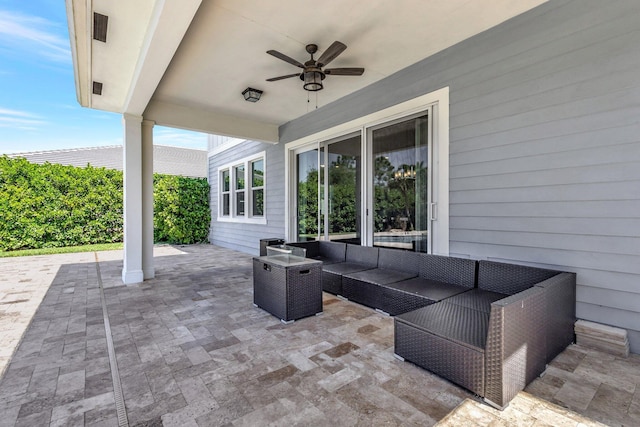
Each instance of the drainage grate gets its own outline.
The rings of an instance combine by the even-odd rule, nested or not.
[[[111,370],[114,393],[114,397],[119,427],[128,427],[129,425],[125,406],[120,378],[117,363],[109,319],[106,303],[98,258],[98,254],[94,252],[97,276],[100,293],[105,328],[109,359]]]

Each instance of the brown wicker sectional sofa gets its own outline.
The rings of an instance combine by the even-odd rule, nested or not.
[[[402,251],[394,249],[380,248],[378,268],[344,275],[342,280],[343,284],[343,296],[350,300],[366,305],[393,316],[429,305],[474,288],[476,262],[472,260]]]
[[[478,265],[477,287],[432,305],[395,317],[395,354],[401,358],[412,362],[452,381],[483,397],[492,406],[502,409],[535,378],[544,372],[546,364],[574,340],[573,327],[575,320],[575,274],[489,261],[480,261]]]
[[[306,248],[307,257],[323,261],[323,271],[322,276],[323,290],[392,315],[396,315],[437,302],[457,294],[474,288],[477,262],[473,260],[425,254],[386,248],[374,248],[329,241],[311,241],[305,242],[286,243],[288,245]]]
[[[383,248],[367,248],[347,244],[345,258],[351,252],[351,262],[358,258],[360,269],[340,268],[340,259],[331,259],[332,264],[323,265],[323,288],[328,291],[395,316],[394,352],[398,358],[412,362],[472,391],[492,406],[502,409],[535,378],[544,372],[546,365],[574,340],[573,325],[575,321],[575,274],[513,264],[415,253]],[[318,259],[344,244],[332,242],[305,242],[299,246],[307,247],[307,256]],[[325,275],[324,268],[331,271]]]

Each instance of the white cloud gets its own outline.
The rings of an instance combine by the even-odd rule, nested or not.
[[[3,45],[12,51],[37,55],[58,62],[68,62],[71,56],[70,53],[69,41],[63,36],[55,32],[56,26],[52,22],[40,17],[25,15],[18,13],[4,10],[0,10],[0,46]]]
[[[18,110],[7,109],[3,108],[0,107],[0,116],[10,116],[17,117],[32,118],[36,118],[39,117],[31,113]]]
[[[40,117],[31,113],[22,111],[0,108],[0,127],[5,128],[13,128],[25,130],[33,130],[42,125],[46,124],[46,121],[41,120]]]

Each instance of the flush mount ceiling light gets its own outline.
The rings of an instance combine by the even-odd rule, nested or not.
[[[260,98],[263,92],[264,91],[256,89],[249,87],[248,87],[242,92],[243,98],[244,96],[245,101],[252,102],[257,102]]]

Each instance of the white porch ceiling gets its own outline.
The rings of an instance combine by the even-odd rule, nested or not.
[[[170,18],[176,13],[162,15],[162,10],[184,0],[93,0],[93,10],[109,15],[109,31],[107,43],[92,41],[90,73],[104,84],[103,96],[92,95],[90,107],[131,114],[142,114],[139,105],[145,106],[144,117],[165,125],[246,138],[273,140],[278,126],[303,115],[316,107],[316,93],[305,92],[298,78],[266,83],[267,78],[299,72],[298,68],[265,53],[271,48],[302,62],[309,58],[304,46],[312,42],[319,46],[317,57],[336,39],[349,46],[329,67],[365,67],[364,76],[327,76],[322,91],[317,92],[317,103],[320,107],[367,86],[431,55],[541,4],[546,0],[331,0],[316,2],[301,0],[260,1],[254,0],[189,0],[190,5],[201,3],[196,12]],[[245,102],[240,93],[248,86],[265,91],[258,103]],[[76,81],[84,82],[81,51],[76,59]],[[67,0],[71,5],[82,1]]]

